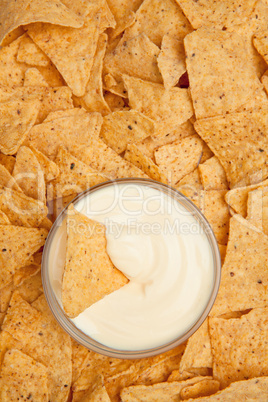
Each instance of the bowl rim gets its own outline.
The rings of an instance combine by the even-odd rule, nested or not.
[[[200,210],[193,202],[177,190],[170,186],[151,179],[141,178],[123,178],[119,179],[109,180],[96,185],[79,194],[71,201],[64,208],[56,219],[51,228],[48,235],[44,246],[41,265],[41,275],[44,292],[47,302],[52,313],[59,325],[76,341],[83,346],[97,353],[105,355],[109,357],[124,359],[137,359],[154,356],[168,351],[178,346],[186,341],[189,337],[195,333],[205,320],[213,306],[219,289],[221,277],[221,259],[217,241],[214,233],[209,223]],[[192,212],[192,214],[204,230],[210,245],[213,257],[214,279],[210,297],[206,306],[196,322],[192,325],[190,329],[181,336],[161,346],[143,350],[120,350],[104,345],[87,335],[75,326],[75,325],[64,312],[58,301],[50,281],[49,274],[49,249],[59,225],[62,223],[66,216],[66,212],[70,204],[76,204],[89,194],[103,188],[117,184],[123,183],[138,184],[151,187],[169,195],[185,207],[188,211]]]

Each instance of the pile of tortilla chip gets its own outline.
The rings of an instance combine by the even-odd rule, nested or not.
[[[0,136],[0,401],[38,401],[111,402],[190,401],[268,401],[268,64],[268,0],[75,0],[2,0],[0,8]],[[150,178],[172,186],[188,197],[201,209],[214,231],[222,257],[222,278],[218,296],[209,316],[188,342],[161,355],[139,360],[122,360],[99,355],[76,343],[56,323],[45,300],[40,274],[42,251],[49,229],[59,213],[78,194],[103,181],[125,177]],[[103,237],[98,237],[95,243],[88,239],[88,247],[103,247]],[[67,299],[74,279],[68,276],[65,282]],[[68,312],[75,315],[83,306],[75,306],[78,310]]]

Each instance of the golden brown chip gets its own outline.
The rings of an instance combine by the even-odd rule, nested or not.
[[[46,402],[48,399],[47,374],[47,367],[40,363],[39,363],[27,355],[16,349],[12,349],[5,352],[0,374],[0,397],[2,401],[10,401],[31,399],[42,402]]]
[[[17,55],[17,60],[20,62],[35,66],[41,66],[46,67],[49,63],[49,59],[36,45],[28,35],[24,35],[22,41],[21,39]]]
[[[72,91],[77,96],[82,96],[85,94],[86,86],[90,76],[90,72],[93,64],[94,56],[96,50],[99,33],[100,14],[97,7],[95,12],[86,17],[84,26],[80,28],[62,27],[55,25],[39,23],[28,25],[27,32],[32,39],[52,61]]]
[[[84,107],[87,111],[91,112],[95,111],[105,115],[111,111],[105,100],[103,96],[102,73],[103,64],[103,60],[106,49],[107,42],[108,38],[106,34],[100,34],[94,59],[89,79],[87,83],[84,96],[80,98],[75,98],[75,102]]]
[[[40,265],[30,264],[32,265],[28,265],[17,270],[16,271],[13,276],[13,282],[14,286],[18,287],[28,278],[32,276],[36,275],[37,272],[40,271],[41,267]]]
[[[251,65],[247,63],[247,55],[243,40],[238,34],[219,30],[201,28],[188,35],[184,41],[186,56],[186,66],[189,77],[191,95],[193,100],[193,105],[197,119],[215,116],[234,111],[249,100],[260,87],[260,83]]]
[[[180,363],[180,372],[186,371],[191,372],[193,368],[212,368],[212,362],[211,343],[208,328],[208,320],[205,320],[201,326],[189,339],[185,350]]]
[[[135,13],[141,4],[143,0],[107,0],[107,2],[111,11],[114,16],[116,22],[116,26],[114,30],[110,34],[112,39],[121,34],[126,28],[134,23],[135,19]]]
[[[126,29],[124,36],[124,38],[131,38],[143,32],[155,44],[160,47],[163,36],[167,34],[180,40],[182,40],[192,29],[181,9],[174,0],[144,0],[136,14],[136,20],[133,25]]]
[[[196,168],[196,169],[187,175],[174,186],[175,189],[180,192],[184,195],[189,198],[194,202],[194,199],[196,204],[200,206],[200,200],[202,196],[203,185],[202,184],[198,168]]]
[[[49,87],[49,85],[45,80],[43,76],[37,68],[30,68],[25,71],[24,85],[25,87],[30,86],[45,87]]]
[[[226,190],[228,189],[228,185],[225,172],[217,157],[214,156],[198,166],[199,171],[204,190]]]
[[[267,29],[256,33],[255,34],[253,40],[254,45],[259,53],[260,53],[266,62],[267,64],[268,60],[268,33]]]
[[[226,319],[214,317],[209,320],[213,358],[213,375],[215,379],[220,381],[221,388],[228,386],[231,382],[261,376],[267,376],[268,370],[268,349],[267,340],[264,334],[266,334],[268,329],[267,325],[268,312],[268,308],[256,308],[238,318],[232,319]]]
[[[40,201],[46,204],[46,189],[44,177],[44,173],[37,159],[31,149],[25,146],[19,147],[16,157],[16,161],[13,172],[13,176],[19,184],[25,195],[32,198]]]
[[[103,122],[101,129],[100,135],[103,140],[115,151],[119,154],[126,150],[128,144],[135,143],[151,135],[154,133],[155,125],[153,121],[141,113],[137,112],[134,109],[129,111],[120,111],[112,113],[104,117]]]
[[[11,175],[8,170],[3,166],[5,165],[0,165],[0,186],[10,188],[19,192],[22,192],[22,190],[15,179]]]
[[[27,228],[10,225],[0,225],[0,288],[5,286],[12,280],[12,276],[17,269],[27,265],[30,257],[44,245],[47,235],[47,231],[44,229]]]
[[[53,160],[56,156],[59,146],[62,145],[72,152],[81,150],[90,144],[90,138],[93,136],[98,137],[102,121],[102,116],[98,113],[83,113],[78,120],[75,115],[59,118],[49,122],[34,126],[28,135],[25,141],[25,145],[36,148],[39,151],[46,155],[48,158]]]
[[[60,147],[57,155],[55,159],[55,162],[59,168],[59,176],[50,184],[53,185],[53,198],[59,198],[68,196],[73,194],[74,196],[97,184],[101,183],[108,180],[107,177],[97,172],[73,156],[62,147]],[[48,199],[49,197],[49,191],[48,193]]]
[[[268,245],[268,237],[259,231],[245,219],[238,215],[234,215],[230,220],[230,231],[225,260],[222,270],[221,284],[216,301],[210,314],[214,316],[233,311],[242,311],[250,308],[266,306],[268,297],[267,291],[268,275],[267,271],[263,267],[267,265]]]
[[[132,145],[128,145],[125,153],[124,156],[125,159],[130,162],[142,171],[152,179],[155,180],[159,181],[166,184],[168,181],[166,176],[162,171],[159,166],[157,166],[153,160],[145,154],[143,152],[139,147],[139,146],[135,144],[130,144]]]
[[[126,107],[125,104],[124,99],[120,96],[115,94],[108,91],[105,91],[104,97],[105,101],[109,107],[112,113],[113,112],[121,110],[122,110]]]
[[[20,26],[39,21],[66,26],[80,28],[83,24],[83,20],[70,10],[59,0],[22,0],[19,5],[15,0],[3,1],[0,9],[0,13],[3,22],[0,27],[0,46],[7,35],[8,34]]]
[[[158,47],[150,41],[150,39],[143,33],[129,40],[122,39],[113,51],[107,54],[104,60],[104,70],[105,74],[111,74],[117,82],[122,81],[122,75],[124,74],[157,83],[162,83],[162,78],[157,65],[157,57],[160,51]]]
[[[161,45],[161,51],[157,59],[158,66],[164,81],[164,85],[167,90],[170,89],[178,83],[181,76],[185,73],[186,69],[185,58],[185,52],[183,42],[167,34],[163,37]]]
[[[137,78],[126,76],[122,76],[128,92],[130,107],[144,114],[151,119],[156,121],[159,131],[163,136],[175,128],[189,119],[193,113],[192,104],[187,89],[174,87],[167,91],[163,85],[146,81]],[[149,98],[151,102],[147,102]]]
[[[46,182],[49,182],[54,179],[59,175],[59,170],[56,164],[45,156],[44,154],[33,147],[30,147],[31,150],[37,159],[44,173],[44,177]]]
[[[38,112],[39,114],[40,103],[38,99],[27,100],[23,101],[22,99],[18,98],[4,103],[0,103],[0,149],[2,153],[11,155],[16,153],[19,147],[23,142],[28,133],[34,124],[37,118]]]
[[[241,24],[241,22],[246,21],[247,19],[253,11],[256,1],[252,0],[249,0],[245,2],[238,3],[232,0],[223,0],[220,4],[212,0],[201,0],[197,1],[193,0],[176,0],[181,7],[184,13],[194,28],[196,29],[202,26],[209,26],[216,27],[220,29],[225,28],[229,26]]]
[[[62,293],[62,301],[65,312],[71,317],[75,317],[88,307],[102,298],[106,295],[120,288],[128,282],[128,279],[119,271],[114,267],[106,251],[106,247],[105,226],[88,218],[75,210],[72,204],[68,209],[67,226],[67,250],[65,267],[63,276]]]
[[[218,158],[225,171],[230,187],[238,186],[241,181],[244,185],[253,184],[268,176],[267,158],[268,148],[268,140],[262,133],[267,131],[267,108],[239,113],[231,113],[224,116],[217,117],[199,120],[196,121],[195,128],[198,133],[211,149]]]
[[[1,164],[8,170],[10,174],[12,174],[15,163],[15,157],[8,155],[7,155],[0,153],[0,164]]]
[[[186,138],[158,148],[154,154],[156,162],[162,172],[172,184],[175,184],[188,174],[198,167],[202,154],[202,141],[199,137],[195,135]]]
[[[183,388],[180,394],[181,399],[183,400],[187,400],[191,398],[202,397],[211,395],[215,393],[219,390],[220,386],[220,385],[219,381],[211,379],[204,379],[197,383]]]

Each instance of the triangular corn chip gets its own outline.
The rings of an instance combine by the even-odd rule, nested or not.
[[[44,401],[48,399],[47,374],[47,367],[40,363],[39,363],[27,355],[16,349],[12,349],[5,352],[0,374],[0,397],[3,401],[7,400],[11,401],[20,400],[22,396],[26,399],[32,398],[33,400]]]
[[[123,274],[114,267],[107,253],[106,248],[105,226],[88,218],[75,210],[72,204],[68,209],[67,224],[67,250],[65,267],[63,276],[62,293],[62,301],[65,312],[71,317],[75,317],[87,308],[101,299],[106,295],[120,288],[126,284],[128,280]],[[79,230],[80,225],[84,225],[86,232]]]
[[[250,0],[238,4],[232,0],[224,0],[219,4],[213,0],[176,0],[181,7],[184,13],[189,20],[192,26],[196,29],[202,26],[208,26],[217,27],[220,29],[239,24],[247,20],[247,19],[253,11],[256,1]]]
[[[11,155],[16,153],[19,147],[23,142],[28,133],[32,127],[34,125],[38,115],[40,107],[40,103],[38,99],[27,100],[23,101],[22,99],[18,98],[17,99],[3,103],[0,103],[0,150],[5,154]]]
[[[260,32],[259,32],[254,35],[253,41],[254,45],[258,51],[263,57],[267,64],[268,60],[268,30],[264,30]]]
[[[48,232],[44,229],[40,229],[19,227],[10,225],[1,225],[0,228],[0,286],[1,288],[8,284],[11,280],[13,275],[17,269],[26,265],[31,255],[33,255],[40,247],[44,245],[46,238]]]
[[[134,110],[128,111],[120,111],[112,113],[104,117],[102,126],[100,134],[101,138],[115,151],[119,154],[123,152],[127,147],[128,144],[134,143],[154,134],[155,125],[153,121],[141,113]]]
[[[99,33],[100,14],[97,8],[86,18],[85,23],[82,28],[59,27],[58,25],[44,24],[42,23],[32,24],[27,27],[27,32],[32,39],[43,51],[51,60],[63,77],[67,84],[76,96],[83,96],[85,93],[86,86],[90,76],[90,72],[93,64],[94,56],[96,50]]]
[[[185,58],[185,52],[183,42],[178,40],[170,35],[164,35],[161,46],[161,51],[157,59],[158,66],[164,81],[164,85],[167,90],[170,89],[178,83],[181,76],[185,73],[186,69]]]
[[[217,157],[215,156],[210,158],[203,163],[200,163],[198,167],[200,175],[201,180],[204,188],[204,190],[228,190],[228,185],[225,172]]]
[[[80,98],[75,98],[75,101],[86,109],[90,112],[99,112],[104,115],[110,112],[109,106],[107,104],[103,96],[102,78],[102,74],[103,60],[105,54],[107,42],[107,34],[101,34],[98,41],[97,48],[94,58],[93,64],[89,80],[86,86],[85,95]]]
[[[102,121],[102,116],[98,113],[83,113],[78,120],[75,115],[56,119],[45,123],[34,126],[28,135],[25,141],[25,145],[36,148],[39,151],[46,155],[48,158],[53,160],[56,156],[59,146],[62,145],[66,147],[66,149],[72,152],[76,151],[77,152],[89,145],[91,136],[98,137]]]
[[[20,43],[17,55],[17,59],[19,62],[28,64],[34,66],[41,66],[45,67],[49,65],[49,58],[43,53],[41,49],[37,47],[37,46],[28,35],[24,35],[20,42]]]
[[[7,35],[15,29],[20,26],[40,21],[41,22],[79,28],[83,25],[83,19],[79,17],[69,9],[59,0],[18,0],[20,1],[12,0],[4,0],[1,5],[0,12],[3,22],[0,27],[0,46]]]
[[[47,83],[42,75],[37,68],[30,68],[25,71],[24,85],[26,87],[30,86],[45,87],[49,87],[49,84]]]
[[[29,148],[33,153],[37,159],[44,173],[44,177],[46,182],[50,182],[50,181],[55,179],[59,174],[59,169],[56,164],[45,156],[44,154],[33,147]]]
[[[144,0],[107,0],[108,5],[115,19],[116,23],[115,29],[111,33],[111,38],[114,38],[121,34],[126,28],[134,23],[135,19],[135,13],[143,1]]]
[[[15,157],[11,156],[12,155],[7,155],[0,153],[0,164],[4,166],[9,172],[11,174],[12,174],[15,163]]]
[[[108,178],[97,172],[84,163],[79,160],[73,156],[62,147],[60,147],[57,155],[55,161],[59,169],[59,176],[51,183],[54,187],[54,191],[53,198],[65,197],[73,194],[74,196],[97,184],[101,183],[108,180]]]
[[[16,161],[13,172],[13,176],[19,184],[24,193],[29,197],[40,201],[45,204],[46,200],[46,189],[44,177],[44,173],[36,157],[29,147],[23,146],[19,148],[16,157]]]
[[[0,187],[5,187],[10,188],[19,192],[22,192],[22,190],[15,179],[14,178],[4,166],[0,164]]]
[[[22,193],[8,188],[2,188],[0,191],[0,209],[6,214],[12,225],[22,226],[29,227],[39,227],[41,223],[46,216],[48,212],[47,207],[41,202],[32,198],[28,197]]]
[[[125,31],[125,38],[131,38],[143,32],[147,35],[150,40],[160,47],[163,36],[167,34],[181,40],[190,32],[192,31],[192,27],[186,18],[181,9],[174,0],[144,0],[136,14],[136,22]]]
[[[268,110],[267,108],[238,113],[231,113],[224,116],[217,117],[199,120],[196,121],[195,128],[199,134],[218,158],[226,173],[227,179],[231,188],[242,183],[242,185],[253,184],[263,178],[267,177],[268,173],[267,154],[268,156],[268,139],[262,133],[266,132],[268,128],[267,116]],[[253,175],[257,175],[256,180]]]
[[[248,56],[245,47],[243,39],[234,32],[229,32],[213,29],[208,29],[202,28],[190,34],[184,39],[184,43],[186,54],[186,65],[189,78],[191,94],[196,117],[198,119],[215,116],[234,111],[253,97],[256,90],[260,88],[260,83],[252,65],[247,63]]]
[[[267,262],[268,248],[268,237],[259,231],[245,219],[238,215],[234,215],[230,220],[230,232],[225,260],[222,270],[222,275],[220,289],[215,303],[211,312],[213,316],[235,311],[242,311],[250,308],[261,307],[267,304],[268,296],[267,288],[268,278],[267,270],[264,268]]]
[[[156,121],[158,130],[163,136],[176,127],[188,120],[192,116],[193,112],[191,100],[187,89],[175,88],[171,88],[168,92],[163,85],[141,80],[142,79],[127,76],[123,76],[124,82],[128,91],[129,103],[132,108],[144,114],[151,119]],[[149,98],[151,102],[147,102]]]

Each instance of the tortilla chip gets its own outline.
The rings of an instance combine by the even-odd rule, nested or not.
[[[81,98],[76,98],[76,101],[88,111],[91,112],[98,112],[104,115],[110,112],[109,106],[107,104],[103,96],[102,77],[103,60],[106,49],[107,41],[108,38],[106,34],[101,34],[98,41],[97,48],[94,58],[93,65],[91,71],[89,80],[86,86],[85,95]]]
[[[267,64],[268,62],[268,33],[267,29],[263,30],[263,31],[255,33],[253,39],[253,43],[258,52],[260,53],[266,62]]]
[[[54,88],[55,87],[65,86],[66,85],[61,75],[56,68],[52,62],[49,62],[49,65],[46,67],[40,67],[42,66],[36,67],[42,75],[47,83],[49,84],[49,86]]]
[[[161,42],[164,35],[167,34],[180,40],[182,40],[192,29],[181,9],[174,0],[145,0],[137,11],[135,23],[126,30],[124,35],[124,39],[133,37],[143,32],[149,39],[159,47],[161,47]]]
[[[0,312],[4,313],[7,311],[12,294],[14,290],[14,285],[12,280],[10,283],[0,289]]]
[[[118,82],[115,79],[109,72],[108,74],[104,75],[103,80],[104,85],[104,89],[110,91],[110,92],[123,98],[127,98],[127,91],[123,82],[122,81]]]
[[[78,343],[73,339],[72,340],[72,384],[74,384],[81,374],[82,370],[85,368],[90,359],[91,352],[85,347]]]
[[[235,400],[242,400],[249,397],[252,402],[254,401],[259,402],[264,398],[264,401],[268,395],[267,389],[268,383],[268,377],[259,377],[244,381],[240,381],[232,383],[231,385],[223,390],[216,393],[216,394],[209,397],[205,397],[190,399],[189,402],[217,402],[220,400],[227,402],[232,402]]]
[[[249,1],[239,3],[239,7],[235,1],[229,0],[222,1],[219,8],[219,4],[213,0],[200,0],[197,2],[194,0],[176,0],[181,7],[184,13],[189,20],[194,29],[204,26],[209,26],[216,27],[220,29],[235,25],[241,24],[244,21],[246,21],[253,11],[256,1],[252,0],[247,0]]]
[[[7,46],[17,39],[25,33],[25,30],[20,26],[11,32],[7,34],[5,38],[2,42],[2,47]]]
[[[168,91],[166,91],[163,85],[141,80],[137,78],[126,76],[122,76],[128,92],[130,107],[144,114],[151,119],[156,121],[158,130],[163,136],[175,128],[189,119],[193,113],[191,100],[187,89],[176,88],[172,88]],[[149,98],[151,102],[147,102]]]
[[[28,35],[24,35],[22,41],[21,39],[17,55],[17,60],[20,62],[35,66],[41,66],[45,67],[48,66],[49,62],[49,58],[43,53],[41,49],[36,46],[36,45]]]
[[[21,0],[19,3],[15,0],[9,0],[3,2],[1,5],[0,14],[2,17],[2,23],[0,29],[0,46],[7,35],[19,26],[29,24],[33,22],[43,22],[77,28],[81,27],[83,24],[83,20],[70,10],[59,0]]]
[[[39,363],[27,355],[16,349],[11,349],[6,352],[3,361],[0,374],[0,396],[1,400],[12,401],[24,399],[24,400],[31,399],[41,401],[48,401],[47,372],[47,368],[43,364]]]
[[[102,116],[98,113],[83,113],[78,120],[75,115],[57,119],[33,127],[25,141],[25,145],[35,148],[49,158],[53,160],[56,156],[60,145],[64,146],[73,153],[76,150],[81,150],[90,144],[90,136],[98,137],[102,121]]]
[[[250,192],[259,188],[261,188],[265,189],[268,185],[268,180],[249,186],[245,187],[241,187],[235,188],[231,190],[226,193],[225,199],[229,206],[236,212],[241,215],[245,218],[247,214],[247,204],[248,196],[249,192]]]
[[[200,176],[198,168],[196,168],[196,169],[187,175],[174,186],[175,189],[180,192],[187,197],[191,199],[195,199],[195,198],[199,199],[201,196],[201,191],[203,190],[203,186],[201,182]]]
[[[266,4],[262,1],[257,1],[254,11],[246,22],[239,23],[239,25],[231,26],[228,27],[227,31],[234,31],[240,36],[244,39],[245,46],[248,52],[248,63],[252,64],[259,79],[262,76],[267,68],[267,65],[261,55],[257,51],[253,43],[253,34],[261,31],[267,27],[268,10],[268,3]]]
[[[91,145],[77,153],[73,152],[74,155],[82,161],[90,166],[95,170],[112,179],[118,178],[135,177],[147,178],[149,177],[138,168],[128,161],[124,159],[109,147],[100,139],[91,139]]]
[[[24,101],[18,98],[19,99],[14,100],[4,103],[0,103],[0,150],[5,154],[15,154],[27,135],[31,128],[34,124],[39,113],[40,103],[37,99],[29,100]]]
[[[30,258],[40,247],[44,245],[47,235],[47,231],[44,229],[27,228],[9,225],[0,225],[0,250],[1,255],[0,262],[0,288],[4,287],[12,280],[12,276],[18,268],[20,268],[26,265]]]
[[[70,154],[64,147],[60,147],[57,155],[55,161],[58,167],[60,172],[58,177],[51,183],[54,187],[54,191],[53,198],[65,197],[73,194],[74,196],[97,184],[104,182],[108,180],[108,178],[97,172]]]
[[[39,71],[38,69],[34,68],[30,68],[25,71],[24,85],[25,87],[30,86],[44,87],[48,87],[49,86],[42,75]]]
[[[268,94],[268,76],[267,72],[262,76],[261,81],[267,94]]]
[[[88,218],[84,215],[77,212],[72,205],[68,208],[67,227],[67,249],[66,262],[63,276],[62,291],[62,301],[64,309],[68,316],[75,317],[87,308],[104,297],[106,295],[120,288],[126,284],[128,280],[123,274],[114,267],[106,251],[106,247],[105,226]]]
[[[7,169],[2,165],[0,163],[0,186],[10,188],[19,192],[22,192],[22,190],[15,179],[11,175]]]
[[[226,387],[232,382],[260,376],[267,376],[268,370],[268,346],[264,335],[268,329],[268,308],[257,308],[252,310],[247,314],[242,315],[241,318],[235,319],[211,318],[209,320],[213,358],[213,375],[216,380],[219,380],[222,388]]]
[[[57,25],[46,24],[40,23],[32,24],[27,27],[27,32],[32,39],[52,61],[63,77],[65,81],[72,91],[77,96],[82,96],[85,94],[86,86],[90,76],[90,72],[93,64],[94,56],[96,50],[99,33],[100,14],[96,8],[95,12],[86,18],[84,26],[81,28],[60,27]]]
[[[111,400],[107,392],[103,382],[103,376],[99,375],[101,376],[98,376],[95,382],[93,389],[89,389],[89,391],[84,392],[84,394],[79,398],[80,402],[111,402]]]
[[[16,86],[22,86],[24,81],[24,74],[28,67],[30,67],[25,64],[18,62],[16,57],[20,44],[24,37],[24,35],[18,38],[13,42],[9,45],[3,48],[0,48],[0,79],[1,85],[11,86],[15,85]]]
[[[29,197],[40,201],[46,204],[46,187],[44,177],[44,173],[37,159],[31,149],[25,146],[21,146],[18,151],[16,157],[16,161],[13,172],[13,176],[19,184],[24,193]]]
[[[219,390],[220,386],[220,385],[219,381],[211,379],[207,379],[199,382],[193,385],[189,386],[183,388],[180,395],[182,400],[187,400],[191,398],[202,397],[211,395],[215,393]]]
[[[88,114],[88,113],[84,108],[76,107],[75,108],[63,110],[59,110],[52,112],[50,112],[43,122],[44,123],[52,122],[53,121],[57,119],[60,119],[70,117],[75,117],[79,119],[79,116],[84,116]]]
[[[121,34],[126,28],[134,23],[135,19],[135,13],[141,4],[143,0],[107,0],[108,5],[116,21],[116,25],[115,29],[110,32],[111,38],[114,38]]]
[[[4,212],[0,210],[0,225],[9,225],[10,223],[10,222],[7,216]]]
[[[158,66],[162,76],[165,88],[168,90],[175,86],[179,81],[180,77],[186,72],[185,56],[185,52],[183,42],[169,35],[164,35],[161,46],[161,51],[157,59]]]
[[[261,134],[267,131],[267,109],[254,110],[240,113],[234,113],[223,116],[200,120],[195,123],[195,128],[199,134],[212,150],[219,160],[225,171],[230,187],[239,186],[239,183],[254,184],[255,180],[260,181],[260,176],[264,178],[268,175],[267,157],[268,149],[268,139]]]
[[[242,311],[251,308],[264,306],[267,302],[268,295],[267,290],[268,277],[267,270],[262,269],[266,265],[268,242],[268,237],[262,233],[257,231],[257,229],[246,220],[238,215],[234,215],[230,220],[230,231],[225,260],[222,270],[221,284],[216,301],[210,314],[214,316],[233,311]],[[247,250],[252,250],[251,254]]]
[[[179,368],[181,372],[185,371],[190,372],[192,368],[212,368],[212,358],[211,345],[210,338],[208,330],[208,320],[205,320],[201,326],[189,339],[185,350],[181,360]]]
[[[201,28],[187,36],[184,41],[186,56],[186,66],[189,77],[190,87],[196,118],[198,119],[220,115],[234,111],[253,97],[256,90],[260,88],[260,83],[255,73],[253,68],[247,61],[248,56],[245,48],[243,39],[235,33],[231,33],[214,29],[209,30],[205,28]]]
[[[226,190],[228,189],[228,185],[225,172],[217,157],[215,156],[214,156],[198,166],[199,171],[204,190]]]
[[[111,74],[117,82],[123,81],[122,80],[123,73],[124,74],[157,83],[162,83],[162,78],[157,65],[157,57],[160,51],[158,47],[153,43],[150,40],[144,33],[143,33],[128,40],[121,40],[115,49],[111,52],[107,54],[104,60],[104,70],[105,74]]]
[[[202,154],[202,140],[196,136],[191,136],[179,141],[174,142],[171,144],[165,145],[157,149],[154,154],[155,156],[156,163],[160,168],[160,169],[172,184],[175,184],[179,181],[185,176],[193,171],[198,165],[200,161]]]
[[[52,161],[47,158],[44,154],[33,147],[28,148],[30,149],[35,156],[39,163],[44,173],[44,177],[46,182],[50,182],[50,181],[55,179],[59,174],[59,169],[57,165]]]
[[[145,138],[154,133],[155,126],[153,121],[142,114],[133,110],[128,111],[120,111],[112,113],[104,117],[102,126],[100,134],[101,138],[115,151],[119,154],[125,151],[128,144],[136,143],[136,142]]]
[[[0,191],[0,209],[6,214],[12,225],[30,227],[38,227],[42,221],[46,216],[48,211],[46,206],[41,202],[28,197],[22,193],[6,188],[2,188]]]
[[[14,286],[18,287],[19,286],[28,278],[35,275],[39,270],[40,272],[41,267],[40,265],[30,264],[32,265],[27,265],[17,270],[16,271],[13,276],[13,282]]]
[[[128,145],[125,153],[124,156],[125,159],[130,162],[142,171],[152,179],[167,184],[168,180],[166,176],[162,171],[155,163],[152,159],[143,153],[139,146],[135,144],[130,144],[132,145]]]
[[[256,190],[248,193],[247,208],[247,215],[246,219],[253,225],[261,231],[263,231],[263,194],[262,190]],[[266,234],[268,233],[263,232]]]
[[[164,382],[155,384],[151,386],[139,385],[127,387],[121,391],[120,395],[122,402],[135,402],[133,401],[146,402],[163,401],[165,400],[176,401],[180,400],[180,395],[182,390],[187,386],[192,385],[199,382],[204,377],[195,377],[185,381],[177,382]]]
[[[29,276],[25,279],[24,280],[21,285],[16,288],[16,290],[21,297],[26,301],[29,303],[33,303],[38,297],[42,295],[43,292],[41,274],[41,270],[39,269],[35,274],[31,276],[32,275]]]
[[[0,152],[0,164],[1,164],[8,170],[10,174],[12,174],[15,163],[15,157],[9,155],[1,154]]]
[[[117,95],[114,94],[108,91],[106,91],[104,95],[105,102],[106,102],[111,112],[119,111],[124,109],[126,106],[124,100],[121,96]]]

